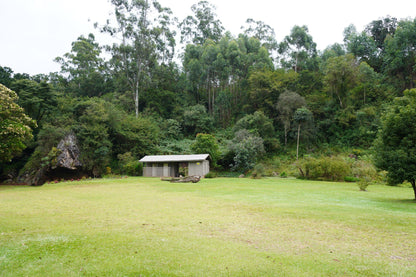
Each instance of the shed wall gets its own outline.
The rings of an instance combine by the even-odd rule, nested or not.
[[[178,171],[179,163],[173,163],[175,162],[167,163],[159,163],[145,162],[143,170],[143,176],[148,177],[177,177]],[[188,170],[187,174],[190,176],[205,176],[209,171],[209,163],[208,159],[203,161],[185,163],[188,165]]]

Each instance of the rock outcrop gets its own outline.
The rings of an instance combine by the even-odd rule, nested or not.
[[[80,161],[80,152],[75,135],[71,133],[68,135],[59,142],[57,149],[60,150],[60,153],[56,159],[56,165],[53,166],[52,169],[56,169],[58,167],[67,168],[65,169],[75,170],[79,169],[82,165]]]
[[[81,174],[82,163],[80,161],[80,152],[75,134],[70,133],[61,140],[55,150],[56,150],[57,156],[52,155],[48,164],[31,173],[27,173],[23,176],[24,180],[24,183],[34,186],[39,186],[43,185],[46,181],[56,180],[76,178]]]

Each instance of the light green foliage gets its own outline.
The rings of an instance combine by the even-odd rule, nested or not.
[[[212,40],[208,40],[202,45],[187,45],[184,55],[184,61],[183,65],[187,78],[187,89],[197,103],[204,101],[207,105],[209,114],[215,115],[222,125],[229,126],[229,120],[234,116],[242,112],[232,108],[235,106],[242,105],[246,101],[242,96],[242,90],[244,90],[244,79],[249,77],[250,72],[263,69],[272,70],[273,66],[272,61],[266,49],[262,47],[258,39],[244,35],[240,35],[237,39],[232,38],[228,32],[219,42]],[[223,103],[219,100],[226,100],[230,104]]]
[[[351,89],[355,87],[357,81],[359,69],[359,65],[353,55],[348,54],[343,56],[329,58],[326,64],[324,81],[328,92],[335,102],[338,102],[341,109],[348,107],[348,97]]]
[[[314,182],[293,179],[265,178],[258,180],[247,178],[226,178],[204,179],[196,184],[171,184],[155,178],[102,179],[46,184],[42,187],[0,186],[0,209],[5,216],[0,216],[0,270],[2,276],[188,276],[354,276],[394,276],[413,277],[416,272],[416,266],[413,260],[415,253],[411,243],[416,240],[416,223],[415,202],[404,200],[411,188],[374,185],[369,193],[359,193],[355,184],[346,183]]]
[[[375,164],[380,169],[388,171],[387,176],[390,184],[399,184],[407,181],[411,183],[416,197],[416,110],[416,89],[404,91],[404,97],[396,98],[382,118],[382,127],[378,135],[375,145]]]
[[[131,152],[127,152],[123,154],[118,154],[117,157],[119,161],[119,163],[121,174],[125,174],[131,176],[141,176],[143,172],[143,166],[141,162],[139,162],[137,158],[133,157]]]
[[[315,60],[317,55],[316,43],[314,42],[312,37],[309,33],[308,27],[304,25],[304,26],[295,26],[291,30],[290,35],[286,36],[279,46],[279,53],[283,55],[281,59],[281,63],[284,68],[288,69],[292,69],[296,72],[303,70],[314,70],[317,65]]]
[[[208,40],[219,41],[222,35],[224,28],[220,20],[216,18],[215,7],[207,1],[200,1],[196,4],[192,5],[191,9],[194,14],[193,16],[187,16],[179,25],[181,32],[181,42],[191,43],[202,45]]]
[[[139,115],[140,97],[151,82],[151,73],[156,65],[159,61],[168,62],[172,61],[175,44],[174,33],[171,29],[174,22],[171,17],[172,13],[170,9],[162,7],[156,0],[140,1],[122,0],[120,1],[111,1],[114,7],[115,23],[108,20],[106,25],[101,28],[101,31],[107,33],[113,37],[118,36],[122,38],[120,42],[107,46],[112,55],[111,64],[111,68],[123,86],[128,87],[133,96],[135,113],[137,118]]]
[[[245,129],[256,135],[257,135],[263,138],[268,138],[274,136],[274,129],[272,120],[265,115],[262,111],[257,111],[252,114],[247,115],[236,122],[234,128],[234,132]]]
[[[273,70],[266,68],[251,71],[248,77],[249,88],[248,95],[249,102],[246,105],[253,111],[259,110],[263,111],[269,118],[277,118],[276,109],[276,104],[281,94],[288,90],[295,90],[298,77],[299,74],[293,71],[286,71],[281,69]]]
[[[360,33],[358,33],[353,25],[351,25],[344,30],[344,41],[346,45],[347,50],[363,61],[372,63],[376,59],[377,53],[377,48],[376,43],[373,38],[364,31]]]
[[[32,139],[32,128],[36,127],[36,122],[24,113],[24,111],[17,103],[18,97],[15,92],[0,84],[0,162],[8,162],[16,155],[26,148],[26,143]]]
[[[192,154],[191,146],[194,142],[194,140],[188,139],[183,139],[179,140],[173,139],[164,139],[166,140],[161,140],[161,141],[158,146],[156,152],[159,154],[169,155],[176,154]]]
[[[64,74],[69,74],[68,79],[68,86],[67,90],[70,92],[80,96],[88,96],[90,97],[102,95],[106,90],[106,83],[108,80],[104,73],[104,61],[100,56],[101,52],[101,48],[95,40],[94,35],[90,33],[87,38],[83,36],[78,37],[78,39],[72,43],[71,52],[64,54],[63,57],[59,57],[55,58],[55,61],[61,64],[61,72]]]
[[[168,120],[164,120],[161,124],[161,131],[164,138],[169,139],[173,139],[178,140],[182,139],[183,135],[181,131],[181,126],[179,122],[177,120],[173,119],[166,119]]]
[[[196,105],[191,107],[190,107],[184,111],[183,117],[183,121],[182,125],[184,125],[185,133],[189,135],[194,136],[198,133],[210,133],[213,127],[213,122],[212,118],[208,115],[204,106],[200,105]]]
[[[377,172],[373,164],[370,163],[366,161],[359,160],[359,161],[354,162],[352,170],[352,174],[359,179],[357,184],[359,187],[361,191],[366,191],[367,187],[375,181],[373,180],[377,180]]]
[[[253,37],[259,40],[264,47],[272,54],[278,50],[278,44],[275,37],[275,32],[273,28],[262,21],[256,21],[251,18],[248,18],[245,23],[246,23],[246,26],[242,26],[241,29],[243,29],[243,33],[249,37]]]
[[[191,145],[191,149],[193,153],[198,154],[210,154],[214,168],[217,164],[217,161],[219,158],[221,154],[219,150],[219,147],[216,139],[213,135],[200,133],[198,134],[197,134],[195,142]]]
[[[244,129],[236,131],[234,139],[230,142],[229,147],[229,151],[234,154],[234,164],[232,165],[232,169],[238,171],[245,172],[253,168],[257,162],[265,153],[264,147],[264,143],[262,138],[255,135]]]
[[[284,127],[285,139],[285,145],[287,145],[287,140],[288,132],[290,131],[291,125],[294,119],[294,114],[297,109],[306,106],[306,102],[304,98],[298,94],[290,91],[287,91],[281,94],[280,95],[276,107],[279,113],[279,119],[282,123]]]
[[[256,179],[261,179],[265,174],[265,168],[263,164],[259,163],[260,164],[256,164],[251,174],[251,178]]]
[[[257,111],[252,114],[247,115],[237,121],[233,128],[234,132],[241,130],[247,130],[254,135],[262,138],[264,143],[265,150],[268,154],[272,154],[277,152],[280,148],[280,144],[279,140],[275,138],[275,132],[272,120],[265,115],[262,111]]]
[[[342,181],[344,181],[345,177],[351,175],[351,165],[352,161],[349,161],[341,157],[321,157],[317,158],[311,157],[307,157],[297,161],[296,164],[299,170],[301,178],[304,178],[314,180]]]
[[[79,102],[75,109],[75,112],[78,116],[77,127],[75,131],[77,138],[81,143],[80,149],[81,153],[81,161],[85,169],[93,172],[94,176],[99,176],[105,172],[105,168],[110,162],[112,143],[109,136],[108,127],[109,114],[107,113],[105,103],[103,100],[96,98],[92,98],[85,101]]]
[[[115,108],[110,105],[108,112],[110,116],[109,119],[109,133],[113,147],[113,151],[116,153],[132,152],[133,156],[137,157],[141,157],[147,154],[150,154],[155,152],[160,140],[160,128],[152,117],[141,116],[137,117],[127,114],[123,111]]]

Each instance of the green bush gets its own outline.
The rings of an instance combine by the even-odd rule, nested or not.
[[[339,181],[343,181],[346,176],[350,176],[351,172],[351,162],[346,159],[339,157],[318,157],[320,158],[307,157],[297,162],[297,165],[300,172],[300,177],[308,179],[316,180]]]
[[[357,183],[358,186],[361,191],[366,191],[367,187],[375,180],[377,179],[378,175],[376,170],[374,166],[371,162],[363,160],[359,160],[354,163],[353,166],[352,170],[355,177],[359,179]]]
[[[141,162],[137,161],[132,161],[130,162],[129,162],[123,166],[123,172],[128,175],[131,176],[141,176],[143,173],[143,165]]]
[[[217,174],[216,173],[211,171],[212,172],[207,173],[205,176],[205,178],[216,178],[217,176]]]
[[[254,168],[251,175],[251,178],[256,179],[260,179],[264,176],[265,172],[265,169],[263,164],[257,164]]]
[[[352,176],[346,176],[345,178],[344,176],[344,181],[347,182],[358,182],[360,179],[356,177]]]

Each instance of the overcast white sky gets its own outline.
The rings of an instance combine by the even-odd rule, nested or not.
[[[8,66],[16,73],[24,73],[35,74],[59,71],[59,65],[54,62],[54,58],[70,51],[72,42],[76,40],[80,35],[86,35],[91,32],[97,33],[92,24],[97,21],[103,23],[108,17],[111,7],[108,0],[0,0],[0,66]],[[307,25],[310,33],[321,51],[334,42],[342,42],[344,28],[351,24],[355,25],[360,32],[371,21],[390,15],[399,19],[416,17],[416,0],[398,0],[392,1],[378,0],[351,0],[347,1],[325,0],[250,0],[208,0],[217,7],[217,14],[226,29],[237,35],[247,18],[251,18],[262,21],[274,28],[279,42],[288,34],[294,25]],[[180,20],[191,13],[190,7],[199,0],[158,0],[163,5],[171,8],[174,14]],[[98,35],[97,40],[103,39]]]

